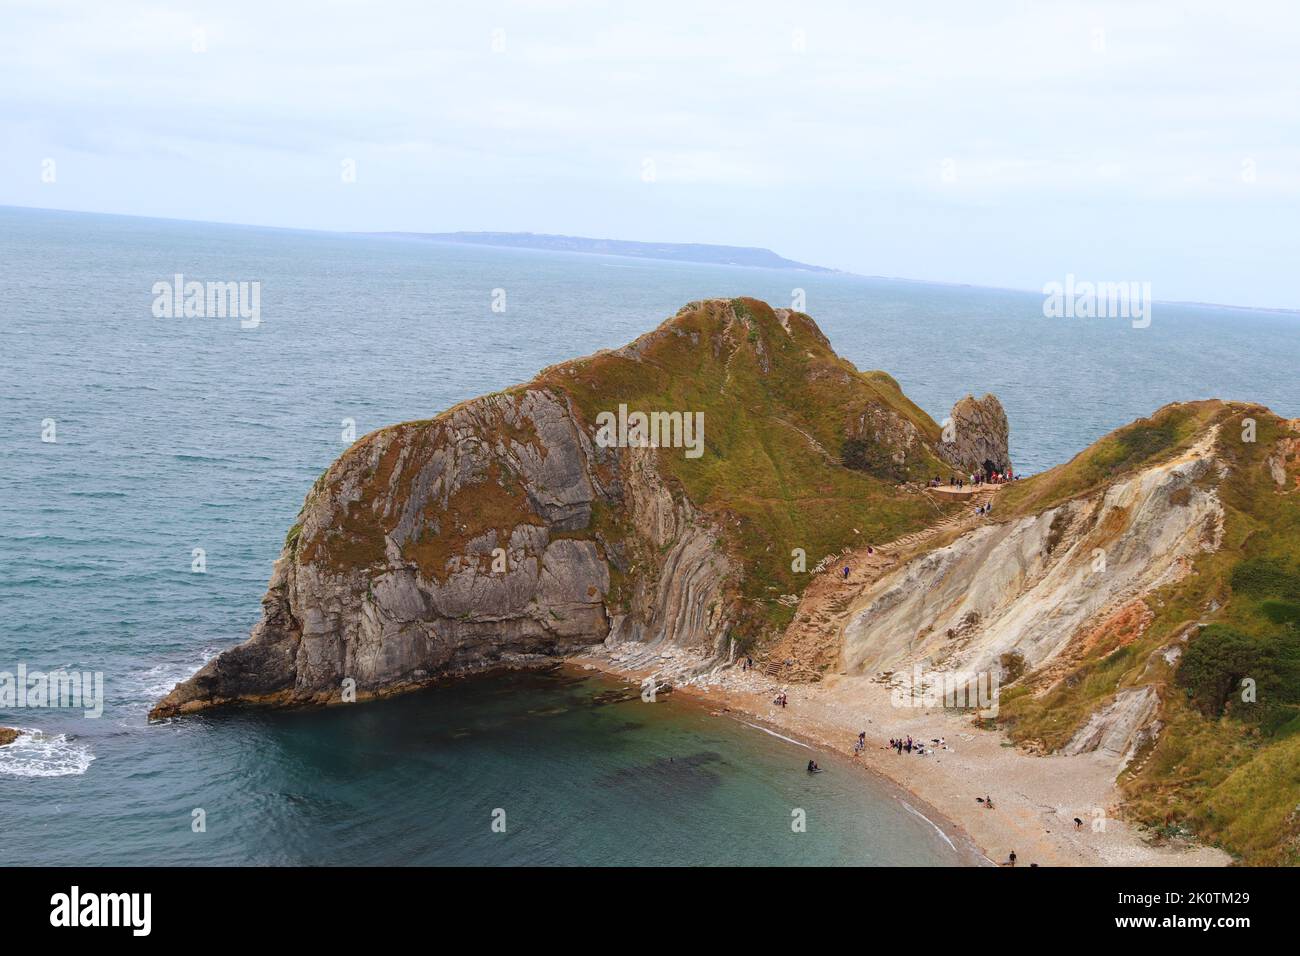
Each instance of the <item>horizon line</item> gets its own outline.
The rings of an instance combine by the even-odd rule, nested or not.
[[[960,281],[860,273],[807,263],[799,263],[813,269],[704,262],[568,250],[531,249],[527,247],[494,246],[486,244],[462,243],[477,248],[514,248],[518,251],[650,260],[730,268],[765,269],[772,271],[803,272],[810,275],[827,274],[862,279],[893,281],[960,288],[1042,295],[1042,290],[984,284]],[[0,209],[13,209],[95,216],[102,216],[205,225],[214,225],[316,234],[384,238],[412,237],[450,234],[404,230],[361,230],[329,229],[150,215],[12,204],[0,202]],[[600,241],[748,249],[765,251],[791,262],[796,262],[765,246],[748,246],[669,240],[620,239],[523,230],[461,230],[451,231],[469,234],[527,235]],[[1153,299],[1152,303],[1300,316],[1300,306],[1257,306],[1199,300]]]

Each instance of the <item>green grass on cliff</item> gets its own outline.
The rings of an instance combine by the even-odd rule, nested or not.
[[[899,489],[897,478],[847,468],[838,461],[849,423],[868,408],[888,408],[914,424],[926,438],[937,440],[940,428],[883,373],[862,373],[835,354],[810,318],[791,314],[788,332],[770,307],[755,299],[693,304],[634,344],[635,355],[604,353],[549,369],[536,382],[568,393],[587,422],[625,402],[630,410],[703,412],[705,451],[699,459],[688,459],[676,448],[658,451],[659,468],[699,508],[714,517],[725,531],[726,545],[745,574],[740,585],[746,608],[735,636],[742,645],[757,642],[786,624],[794,610],[775,602],[780,594],[800,593],[810,574],[792,572],[792,549],[805,549],[808,568],[842,547],[884,542],[934,521],[939,511],[923,494]],[[902,468],[906,477],[918,479],[946,468],[920,442]]]
[[[885,542],[929,524],[942,514],[939,506],[906,482],[949,470],[932,454],[940,427],[904,395],[896,382],[884,372],[861,372],[837,355],[809,316],[791,313],[785,325],[770,307],[754,299],[693,303],[627,348],[555,365],[512,391],[541,386],[567,395],[593,435],[597,416],[626,404],[630,411],[704,413],[704,454],[687,459],[681,449],[658,449],[658,467],[675,495],[683,495],[716,523],[738,570],[741,602],[732,636],[745,648],[776,635],[794,613],[778,597],[802,592],[819,560],[845,547]],[[304,562],[323,561],[335,569],[364,568],[384,561],[384,532],[391,531],[398,514],[379,515],[376,503],[386,499],[391,485],[409,488],[450,410],[432,420],[392,426],[363,437],[331,470],[370,461],[361,477],[360,496],[326,529],[307,541],[294,529],[286,539]],[[440,512],[426,515],[426,532],[404,552],[429,577],[444,579],[447,562],[475,535],[494,529],[501,545],[515,524],[532,519],[517,475],[495,474],[460,491]],[[913,428],[917,436],[901,462],[878,455],[849,468],[840,457],[850,430],[862,417],[893,422],[899,437]],[[627,516],[598,504],[590,527],[562,535],[612,543],[636,537]],[[618,605],[628,597],[627,573],[611,560],[611,604]],[[535,444],[536,435],[501,433],[481,437]],[[793,571],[793,550],[804,550],[807,571]],[[390,440],[382,457],[373,453],[380,436]],[[401,450],[409,452],[400,475],[396,471]]]
[[[1266,464],[1279,439],[1290,434],[1285,423],[1264,408],[1216,403],[1172,406],[1123,435],[1116,433],[1071,461],[1062,474],[1049,473],[1009,490],[1000,508],[1037,508],[1066,499],[1069,489],[1087,490],[1110,468],[1158,461],[1178,452],[1206,425],[1221,424],[1215,451],[1228,473],[1216,483],[1224,509],[1224,536],[1220,549],[1197,557],[1193,574],[1159,591],[1147,603],[1155,617],[1138,638],[1118,648],[1104,647],[1082,660],[1053,691],[1037,700],[1022,686],[1005,694],[1000,718],[1014,740],[1058,749],[1110,695],[1125,687],[1155,684],[1162,694],[1162,729],[1154,745],[1138,756],[1121,778],[1129,815],[1158,833],[1186,832],[1227,849],[1247,863],[1300,865],[1300,632],[1289,616],[1300,589],[1300,489],[1279,490]],[[1242,420],[1248,416],[1258,422],[1255,442],[1243,442]],[[1160,652],[1190,634],[1173,664]],[[1243,700],[1243,678],[1253,682],[1255,700]]]
[[[1149,418],[1139,420],[1106,435],[1065,464],[1011,485],[997,497],[994,514],[1002,517],[1037,513],[1096,490],[1124,475],[1159,463],[1185,451],[1208,426],[1228,415],[1228,408],[1221,402],[1204,401],[1165,406]]]

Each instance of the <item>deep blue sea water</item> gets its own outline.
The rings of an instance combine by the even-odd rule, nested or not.
[[[528,379],[545,365],[629,341],[694,299],[745,294],[788,306],[796,287],[836,350],[862,368],[885,368],[937,420],[967,391],[998,393],[1011,419],[1014,462],[1027,473],[1061,462],[1103,433],[1171,401],[1215,396],[1255,400],[1300,416],[1300,319],[1296,315],[1157,303],[1151,327],[1135,330],[1124,320],[1045,320],[1038,294],[853,277],[454,246],[381,238],[0,208],[0,667],[104,671],[109,702],[100,720],[49,710],[0,710],[0,724],[39,730],[0,752],[0,827],[23,838],[0,842],[0,863],[722,863],[948,863],[959,855],[886,786],[844,766],[812,778],[795,771],[808,757],[799,747],[681,704],[601,703],[609,682],[545,674],[489,677],[357,708],[146,724],[148,705],[218,650],[245,639],[282,540],[312,482],[343,449],[342,419],[355,419],[357,434],[397,421],[428,417],[461,400]],[[261,325],[243,330],[236,319],[154,318],[152,286],[178,272],[196,280],[261,282]],[[808,833],[790,833],[791,808],[808,810]],[[508,832],[492,834],[489,814],[504,808]],[[207,573],[191,574],[192,549],[204,549]],[[206,810],[207,833],[191,832],[193,809]],[[43,420],[55,420],[57,442],[41,442]],[[506,312],[492,311],[493,289],[506,290]]]

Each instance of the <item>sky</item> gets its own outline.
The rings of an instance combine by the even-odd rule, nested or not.
[[[1300,309],[1300,5],[1293,1],[1043,2],[655,2],[246,2],[0,0],[0,204],[329,230],[532,231],[624,239],[764,246],[790,258],[865,274],[1030,289],[1066,279],[1151,282],[1153,298]]]

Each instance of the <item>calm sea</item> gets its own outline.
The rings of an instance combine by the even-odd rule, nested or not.
[[[1014,461],[1026,473],[1060,462],[1106,431],[1173,400],[1218,396],[1255,400],[1299,416],[1297,316],[1157,303],[1150,328],[1134,329],[1124,320],[1045,320],[1038,294],[851,277],[426,244],[419,241],[0,208],[0,671],[72,669],[104,672],[108,702],[100,720],[54,710],[0,710],[0,724],[36,730],[0,752],[0,827],[21,838],[0,842],[0,864],[157,863],[952,863],[965,858],[886,786],[835,762],[814,778],[802,773],[806,749],[679,703],[611,702],[609,681],[552,674],[491,676],[360,708],[146,723],[148,705],[221,648],[243,640],[256,617],[271,564],[311,482],[343,450],[344,419],[362,433],[528,379],[545,365],[629,341],[693,299],[746,294],[789,306],[797,288],[837,350],[862,368],[885,368],[937,420],[967,391],[998,393],[1011,417]],[[261,282],[261,325],[244,330],[236,319],[154,318],[152,286],[179,273],[192,280]],[[807,833],[791,831],[792,809],[807,811]],[[191,573],[195,549],[202,549],[207,573]],[[491,831],[495,810],[505,811],[506,833]],[[207,832],[194,833],[195,810],[202,810]],[[51,419],[57,442],[41,441]]]

